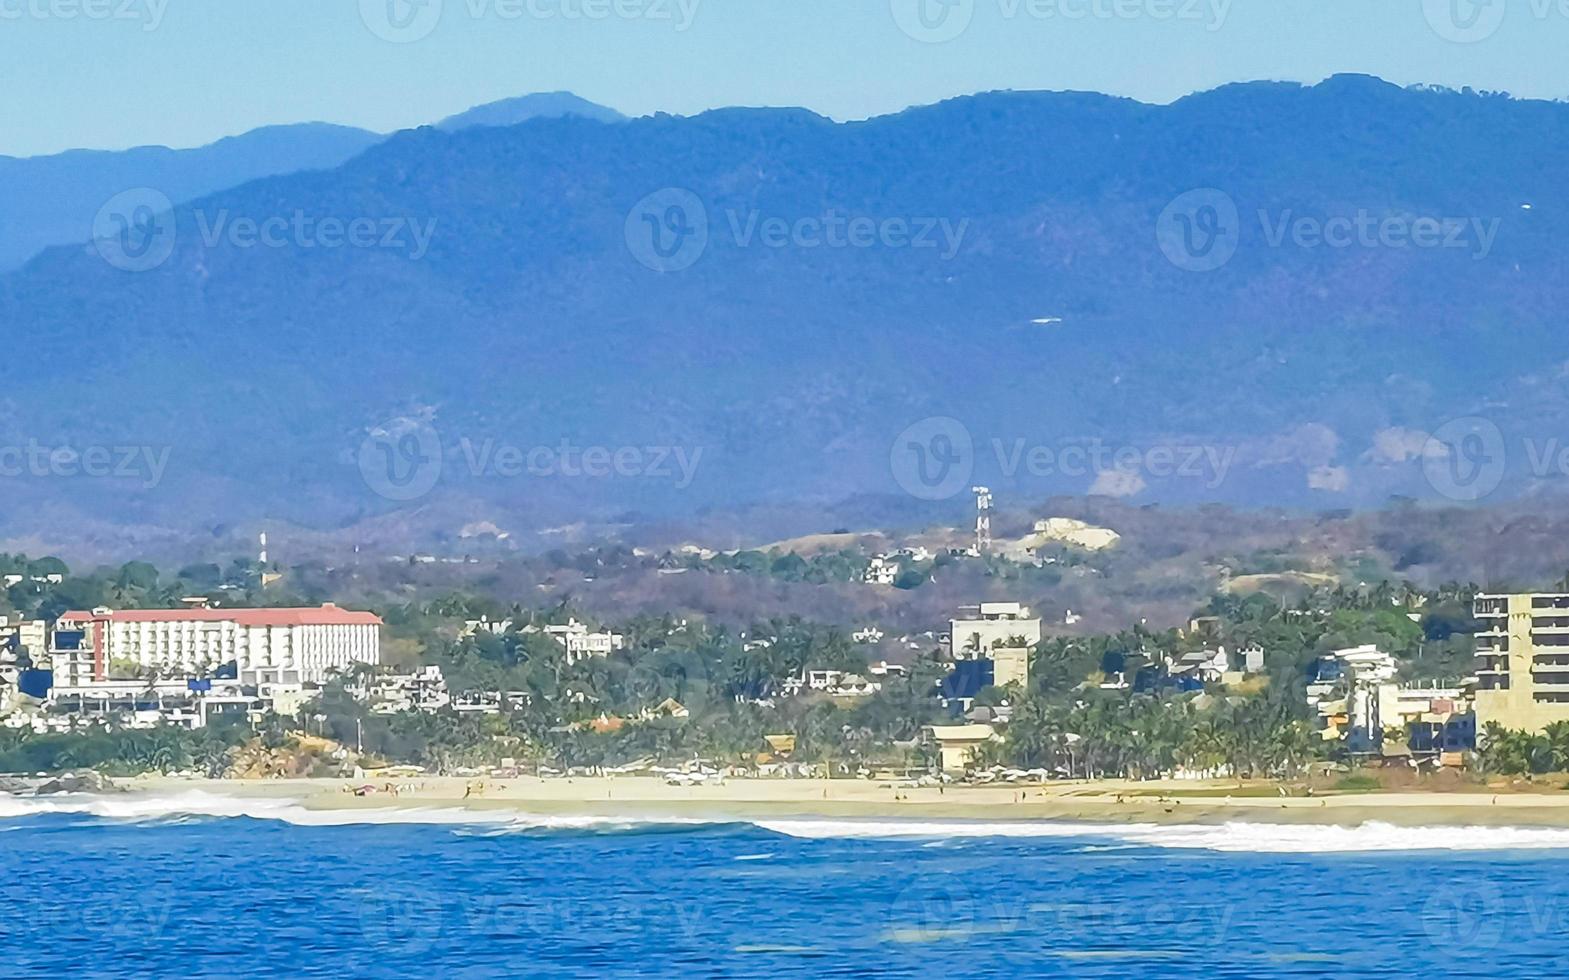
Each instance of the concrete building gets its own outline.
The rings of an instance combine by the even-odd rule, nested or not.
[[[439,711],[453,702],[439,665],[426,665],[410,673],[378,672],[348,687],[347,691],[358,700],[369,703],[371,712],[381,714],[399,714],[414,711],[427,713]]]
[[[25,654],[31,657],[41,656],[47,650],[47,632],[45,620],[29,620],[0,616],[0,654],[20,655]]]
[[[994,685],[1018,684],[1022,689],[1028,690],[1030,649],[1026,647],[996,647],[991,652],[991,658],[994,664]]]
[[[1176,658],[1169,668],[1169,673],[1173,678],[1188,679],[1199,685],[1218,682],[1224,679],[1230,671],[1230,658],[1224,646],[1216,648],[1207,648],[1182,654]]]
[[[991,724],[966,724],[962,725],[930,725],[927,730],[930,736],[938,745],[942,771],[947,772],[962,772],[974,761],[976,753],[980,746],[999,737]]]
[[[1561,593],[1479,594],[1474,598],[1474,614],[1484,627],[1475,634],[1476,660],[1474,700],[1478,730],[1492,723],[1510,730],[1541,732],[1548,724],[1569,719],[1569,594]]]
[[[237,609],[111,610],[106,608],[62,613],[55,626],[56,639],[51,647],[58,683],[76,684],[109,679],[111,663],[179,675],[199,674],[233,662],[239,682],[247,685],[321,683],[332,673],[357,664],[379,664],[381,620],[372,613],[346,610],[329,603],[320,607]]]
[[[267,691],[244,688],[234,681],[216,682],[190,679],[150,682],[143,680],[100,681],[52,688],[44,708],[55,718],[68,718],[73,725],[100,722],[131,728],[151,728],[164,725],[194,729],[206,727],[214,717],[224,716],[257,722],[273,705]]]
[[[1318,717],[1322,737],[1327,740],[1344,740],[1351,752],[1368,753],[1391,749],[1429,754],[1473,748],[1475,725],[1470,706],[1459,687],[1423,682],[1399,682],[1397,659],[1372,644],[1332,651],[1319,659],[1307,688],[1308,700]],[[1391,743],[1387,736],[1393,732],[1401,733],[1399,742]]]
[[[863,575],[863,581],[869,584],[892,586],[896,580],[901,570],[898,562],[883,556],[879,556],[871,558]]]
[[[869,680],[861,675],[836,669],[807,669],[800,676],[787,679],[782,688],[787,697],[799,694],[803,689],[824,693],[835,698],[852,698],[869,696],[881,690],[881,682]]]
[[[572,619],[566,625],[546,625],[542,630],[563,646],[569,664],[594,656],[604,657],[624,647],[624,635],[601,631],[592,631],[587,625]],[[527,625],[522,632],[536,632],[538,628]]]
[[[995,647],[1034,647],[1041,639],[1041,619],[1032,616],[1029,607],[1017,602],[988,602],[963,610],[976,609],[976,616],[950,620],[950,654],[955,659],[964,659],[987,655]]]

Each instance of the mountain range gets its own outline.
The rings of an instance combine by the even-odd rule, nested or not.
[[[268,126],[191,150],[149,145],[121,151],[77,150],[46,156],[20,158],[0,156],[0,271],[15,269],[47,246],[82,242],[91,238],[94,216],[111,197],[133,187],[155,187],[177,204],[264,177],[333,168],[384,139],[385,135],[358,128],[320,123]],[[534,94],[492,102],[446,118],[434,125],[449,132],[469,127],[515,125],[533,118],[573,115],[609,122],[624,119],[619,113],[564,92]]]
[[[1246,82],[1158,106],[1089,93],[992,92],[847,124],[796,109],[732,109],[631,119],[479,113],[505,125],[435,126],[394,134],[320,165],[211,191],[171,189],[172,215],[123,215],[124,238],[50,249],[0,279],[0,320],[19,343],[0,368],[5,404],[0,445],[138,450],[167,463],[91,479],[67,466],[10,480],[9,530],[79,514],[105,528],[192,529],[268,519],[353,532],[390,521],[421,541],[706,514],[752,506],[854,505],[863,514],[962,515],[971,482],[1012,498],[1096,492],[1138,503],[1206,501],[1334,509],[1380,504],[1392,495],[1458,500],[1551,491],[1563,478],[1557,454],[1569,387],[1565,257],[1569,105],[1339,76],[1316,85]]]

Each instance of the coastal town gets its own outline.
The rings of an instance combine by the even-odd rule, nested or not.
[[[1071,611],[1052,625],[1019,600],[980,600],[921,632],[895,635],[876,622],[843,628],[777,621],[740,632],[669,616],[615,627],[586,622],[570,611],[466,615],[461,604],[430,628],[444,646],[389,663],[383,640],[405,630],[371,611],[336,606],[225,605],[225,594],[180,596],[171,608],[66,608],[51,618],[0,617],[0,729],[12,751],[101,733],[224,732],[223,751],[204,765],[209,775],[230,772],[260,732],[314,742],[307,764],[287,755],[252,766],[253,774],[290,775],[410,767],[419,772],[645,773],[679,782],[752,776],[851,777],[981,783],[1096,778],[1295,778],[1307,773],[1545,771],[1569,726],[1569,593],[1425,592],[1382,587],[1320,591],[1298,606],[1236,603],[1199,611],[1177,629],[1078,638]],[[898,562],[932,558],[908,551],[868,559],[865,586],[891,589]],[[1467,660],[1424,663],[1422,646],[1437,635],[1471,645]],[[43,594],[67,584],[68,572],[7,575],[8,587]],[[176,755],[161,768],[204,768]]]

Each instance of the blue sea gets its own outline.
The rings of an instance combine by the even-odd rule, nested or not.
[[[1444,828],[1301,828],[1245,824],[1180,827],[782,819],[753,823],[479,815],[462,811],[317,813],[291,804],[185,794],[182,798],[0,799],[0,976],[663,977],[1130,977],[1552,976],[1569,970],[1569,831]]]

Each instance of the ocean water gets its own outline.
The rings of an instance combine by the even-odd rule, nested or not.
[[[1279,827],[1247,823],[1182,827],[784,819],[750,823],[487,815],[454,810],[316,813],[287,801],[255,801],[190,793],[165,797],[0,799],[0,976],[403,976],[958,977],[1554,976],[1569,973],[1569,831],[1540,829]]]

